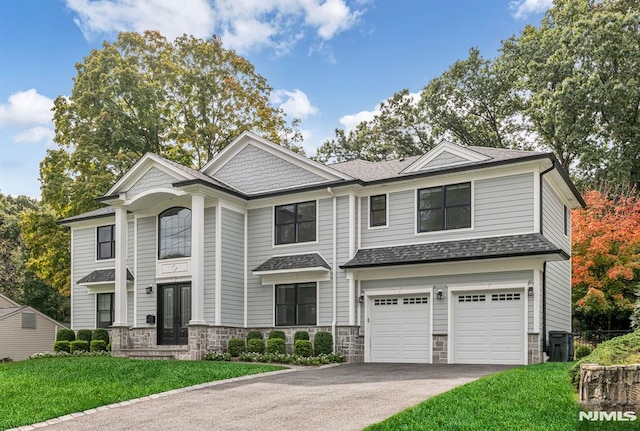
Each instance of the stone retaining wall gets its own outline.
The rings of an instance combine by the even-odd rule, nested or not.
[[[582,364],[580,373],[579,398],[582,404],[590,410],[609,411],[634,411],[640,414],[640,364],[612,366],[606,366],[590,364]]]

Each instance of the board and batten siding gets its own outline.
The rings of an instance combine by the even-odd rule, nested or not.
[[[222,235],[222,269],[221,273],[222,291],[222,312],[221,321],[223,325],[238,326],[243,326],[244,322],[244,215],[226,208],[222,208],[221,220],[223,228],[221,233]]]
[[[534,219],[533,172],[474,181],[473,188],[474,230],[451,230],[417,235],[417,198],[416,189],[390,193],[388,201],[389,209],[388,228],[378,229],[368,229],[369,197],[363,197],[361,203],[362,230],[361,237],[361,247],[379,247],[412,243],[466,239],[481,237],[528,233],[533,232]]]
[[[361,281],[361,287],[363,292],[373,293],[377,290],[385,290],[401,288],[433,288],[434,298],[430,298],[433,303],[433,334],[448,334],[448,298],[449,294],[447,285],[456,285],[460,284],[467,285],[471,291],[477,282],[478,290],[493,290],[491,288],[485,289],[481,284],[513,282],[525,286],[533,277],[533,270],[516,271],[474,274],[463,274],[442,276],[405,278]],[[533,301],[528,301],[528,312],[529,332],[533,327]],[[442,300],[436,299],[436,293],[441,288],[443,292]],[[360,317],[364,320],[364,314]]]
[[[57,330],[63,328],[55,323],[32,310],[28,308],[0,320],[0,359],[8,357],[15,361],[26,359],[29,356],[36,353],[53,351],[53,345],[55,341]],[[36,329],[22,329],[22,317],[23,313],[35,314]]]

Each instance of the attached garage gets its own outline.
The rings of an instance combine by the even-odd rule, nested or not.
[[[369,297],[369,362],[377,362],[431,363],[431,302],[429,294],[421,294]]]
[[[472,364],[525,364],[525,307],[526,299],[523,290],[501,290],[499,291],[468,291],[452,292],[451,301],[451,326],[450,359],[451,363]]]

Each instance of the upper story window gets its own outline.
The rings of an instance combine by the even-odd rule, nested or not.
[[[385,194],[380,195],[370,196],[369,201],[370,214],[369,215],[369,227],[381,227],[387,225],[387,195]]]
[[[305,202],[278,206],[275,207],[275,245],[316,241],[316,201]]]
[[[101,226],[97,228],[97,251],[96,255],[98,260],[111,259],[115,258],[115,225],[108,225],[106,226]]]
[[[471,227],[471,182],[427,188],[418,190],[418,232],[430,232],[434,231],[467,228]]]
[[[184,257],[191,257],[191,209],[180,207],[175,207],[164,211],[159,216],[158,228],[159,242],[159,248],[158,255],[159,259],[164,259]]]

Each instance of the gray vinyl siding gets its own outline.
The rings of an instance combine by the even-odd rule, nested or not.
[[[571,223],[569,217],[568,224],[568,235],[564,235],[564,205],[558,196],[544,179],[542,189],[543,193],[542,206],[542,221],[543,233],[545,237],[560,247],[569,254],[571,253],[570,230]]]
[[[216,225],[216,214],[217,208],[211,207],[204,210],[204,318],[207,323],[211,324],[215,324],[215,247]]]
[[[222,325],[242,326],[244,323],[244,215],[222,207],[222,251],[222,271],[221,275],[222,287]]]
[[[156,262],[157,250],[156,217],[152,216],[137,219],[137,229],[138,233],[137,240],[137,268],[135,276],[136,277],[137,313],[136,320],[134,326],[148,326],[146,323],[146,315],[153,315],[157,317],[156,306],[157,289],[156,284]],[[145,288],[150,285],[154,285],[153,294],[147,294]]]
[[[417,229],[416,189],[406,190],[389,194],[389,213],[388,228],[380,229],[368,229],[368,197],[363,197],[361,203],[362,247],[375,247],[422,242],[467,239],[478,237],[518,234],[533,231],[534,216],[533,181],[533,172],[475,181],[473,186],[474,230],[453,230],[416,235]]]
[[[33,354],[42,352],[53,351],[53,345],[55,341],[55,335],[60,326],[31,309],[28,308],[20,312],[15,313],[3,319],[0,319],[0,359],[8,357],[15,361],[22,360]],[[22,313],[30,313],[35,314],[36,324],[36,329],[22,329]]]
[[[361,286],[363,292],[371,292],[393,288],[433,287],[434,297],[439,289],[443,289],[443,300],[432,298],[433,304],[433,334],[447,334],[448,330],[448,321],[447,317],[448,307],[448,298],[449,294],[447,285],[464,284],[469,284],[477,282],[479,287],[482,283],[499,282],[513,282],[526,285],[528,281],[532,279],[533,275],[533,271],[516,271],[493,273],[449,275],[445,276],[403,278],[399,279],[362,281]],[[533,329],[533,301],[530,300],[528,304],[528,315],[529,329]]]
[[[547,331],[553,331],[557,330],[564,331],[571,331],[571,268],[570,261],[566,261],[548,262],[546,266],[546,293],[547,315]]]
[[[349,199],[347,195],[337,198],[338,217],[337,218],[337,257],[338,265],[346,262],[350,259],[349,252]],[[337,320],[338,324],[347,324],[349,320],[349,285],[346,276],[346,272],[338,267],[336,267],[337,273]],[[331,322],[332,310],[328,318]]]
[[[212,176],[233,187],[246,193],[257,193],[267,191],[299,186],[326,181],[324,178],[268,152],[251,145],[248,145]]]
[[[282,246],[273,246],[274,229],[273,206],[248,210],[248,235],[249,239],[248,254],[248,326],[272,326],[274,317],[274,291],[272,285],[261,285],[261,277],[252,274],[251,270],[273,256],[317,252],[330,264],[331,268],[335,268],[332,253],[332,241],[333,199],[318,199],[318,207],[317,242],[313,242]],[[332,323],[332,279],[317,283],[318,295],[317,313],[319,325],[328,325]],[[348,285],[344,271],[338,269],[338,301],[339,319],[338,324],[348,324]],[[338,202],[338,234],[344,237],[348,226],[348,197],[339,197]],[[338,255],[341,259],[346,259],[348,251],[348,240],[340,244]]]
[[[176,178],[168,174],[157,168],[151,167],[126,193],[127,199],[131,199],[136,196],[148,190],[159,188],[172,188],[172,184],[178,181]]]

